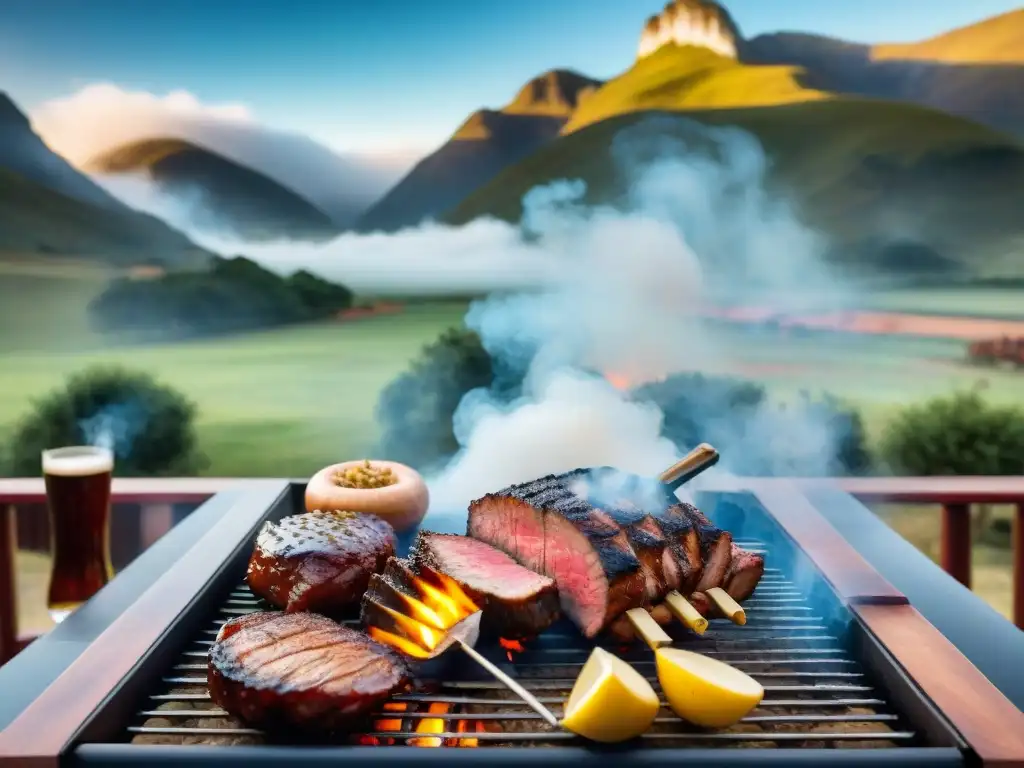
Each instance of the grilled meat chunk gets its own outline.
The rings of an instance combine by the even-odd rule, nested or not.
[[[291,728],[314,733],[347,729],[409,683],[409,669],[395,653],[364,635],[317,614],[305,613],[257,612],[233,619],[224,624],[210,649],[208,661],[208,682],[211,700],[236,717],[269,731]]]
[[[554,580],[521,566],[507,554],[479,540],[465,536],[421,531],[412,545],[410,559],[413,571],[435,575],[433,581],[442,581],[445,576],[454,581],[482,611],[482,630],[510,639],[522,639],[534,637],[552,624],[560,616],[558,592]]]
[[[253,593],[287,612],[310,611],[334,615],[357,605],[368,585],[371,574],[381,571],[395,548],[395,533],[387,522],[375,515],[346,512],[313,512],[286,517],[278,523],[267,522],[260,531],[248,566],[247,581]]]
[[[485,542],[507,553],[525,567],[555,579],[563,612],[573,620],[586,637],[593,638],[624,610],[644,604],[647,592],[647,578],[622,526],[574,490],[570,477],[550,475],[529,483],[517,484],[472,502],[469,509],[468,532],[471,537]]]
[[[724,580],[723,586],[727,593],[737,602],[741,602],[751,596],[764,573],[764,559],[762,555],[745,550],[733,544],[731,548],[731,561]]]
[[[731,560],[732,537],[730,533],[715,526],[694,506],[686,503],[672,505],[665,513],[665,518],[687,519],[695,529],[698,537],[703,567],[700,577],[692,591],[703,592],[713,587],[722,586]]]
[[[674,504],[652,517],[652,521],[658,528],[667,542],[666,553],[667,559],[672,559],[678,574],[676,588],[684,594],[690,594],[697,586],[701,579],[705,567],[699,534],[695,523],[684,511],[681,504]]]

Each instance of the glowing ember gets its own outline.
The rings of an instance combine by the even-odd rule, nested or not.
[[[415,729],[416,733],[445,733],[445,721],[441,718],[423,718]],[[410,738],[407,743],[414,746],[427,747],[442,747],[443,739],[435,737]],[[450,709],[450,705],[444,702],[431,702],[427,713],[434,714],[447,714]]]
[[[506,655],[509,661],[512,661],[514,657],[514,653],[522,653],[525,649],[521,642],[504,638],[499,638],[499,642],[502,648],[506,649]]]
[[[458,720],[456,732],[461,733],[467,733],[471,732],[482,733],[487,731],[482,721],[473,721],[471,728],[470,721]],[[479,747],[479,739],[470,737],[471,738],[462,738],[457,740],[457,745],[461,747]]]
[[[431,652],[444,638],[445,632],[479,609],[454,581],[438,574],[438,585],[432,584],[419,577],[413,577],[413,584],[419,594],[419,598],[400,592],[395,592],[402,600],[407,610],[405,614],[382,605],[378,606],[392,621],[399,634],[373,626],[368,627],[368,633],[374,640],[390,646],[414,658],[423,659],[429,658]]]

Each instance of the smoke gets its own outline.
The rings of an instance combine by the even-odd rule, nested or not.
[[[430,479],[435,508],[458,509],[471,499],[513,483],[582,466],[608,466],[651,478],[679,459],[679,448],[661,435],[663,414],[653,405],[635,401],[608,383],[604,374],[612,373],[635,384],[659,380],[677,373],[729,366],[735,336],[704,320],[700,311],[709,300],[743,300],[774,305],[780,311],[805,309],[823,300],[842,303],[843,289],[823,264],[824,243],[799,222],[786,201],[767,192],[768,163],[756,139],[736,129],[707,129],[691,121],[650,120],[620,134],[612,147],[613,160],[630,183],[626,197],[614,206],[586,204],[586,185],[570,179],[532,190],[524,200],[525,213],[520,227],[482,220],[462,229],[428,226],[387,237],[342,237],[320,252],[291,248],[291,262],[346,283],[391,269],[396,279],[448,284],[470,263],[486,266],[476,274],[493,288],[521,287],[473,303],[465,323],[478,333],[492,358],[514,370],[528,357],[527,374],[519,397],[508,403],[507,394],[477,389],[464,396],[454,416],[454,431],[462,449],[443,471]],[[744,415],[742,448],[771,451],[788,442],[809,447],[800,460],[827,461],[838,438],[834,423],[812,412],[767,410]],[[719,408],[698,418],[723,424],[739,417]],[[725,472],[730,468],[730,445],[719,444]],[[267,258],[268,250],[254,249],[256,257]],[[620,493],[600,486],[590,492]]]
[[[119,459],[126,459],[131,453],[135,440],[145,427],[147,422],[145,410],[141,403],[132,401],[116,403],[105,406],[92,416],[79,422],[78,427],[86,444],[109,450]]]
[[[261,124],[243,104],[207,105],[188,92],[176,91],[160,96],[145,92],[127,91],[107,82],[88,85],[69,96],[45,102],[30,113],[34,129],[50,148],[81,169],[100,154],[130,142],[147,139],[174,138],[191,141],[266,175],[296,191],[343,224],[382,195],[405,173],[415,159],[410,157],[365,157],[351,154],[341,155],[302,135],[276,130]],[[135,208],[142,201],[168,203],[168,198],[155,198],[138,184],[117,189],[122,200]],[[156,212],[162,216],[169,208],[162,208]]]

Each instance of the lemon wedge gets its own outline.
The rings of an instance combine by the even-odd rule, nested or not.
[[[582,669],[567,700],[561,725],[568,730],[592,740],[602,742],[620,742],[639,736],[651,726],[659,710],[659,699],[651,684],[626,662],[601,648],[595,648]]]
[[[656,654],[656,665],[659,682],[673,711],[680,717],[696,725],[715,728],[733,725],[744,717],[762,701],[764,688],[749,675],[727,664],[700,654],[675,648],[660,648]]]

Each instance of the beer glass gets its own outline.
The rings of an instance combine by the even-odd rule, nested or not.
[[[43,451],[42,464],[50,518],[52,565],[48,599],[48,607],[51,618],[58,623],[103,587],[112,576],[109,554],[109,529],[111,482],[114,460],[112,452],[103,448],[88,446],[72,446]]]

